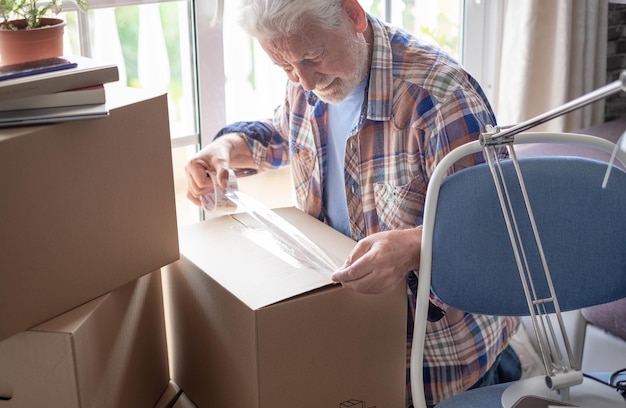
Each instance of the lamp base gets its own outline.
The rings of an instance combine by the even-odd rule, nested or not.
[[[508,387],[504,392],[501,399],[503,408],[522,408],[523,406],[537,408],[555,406],[571,406],[587,408],[626,408],[626,400],[617,392],[608,386],[584,377],[583,383],[569,388],[569,398],[563,398],[558,394],[547,387],[543,376],[538,376],[515,382]]]

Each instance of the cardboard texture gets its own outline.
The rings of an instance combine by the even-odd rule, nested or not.
[[[2,253],[0,260],[0,340],[27,329],[117,288],[178,259],[178,240],[170,137],[166,95],[151,93],[135,89],[117,87],[106,95],[111,114],[107,118],[60,123],[55,125],[0,129],[0,184],[3,190],[0,200],[0,246]]]
[[[11,400],[0,400],[0,408],[48,408],[52,407],[75,408],[123,408],[154,407],[168,384],[169,378],[160,270],[135,281],[31,329],[17,334],[0,342],[0,383],[11,389]]]
[[[197,406],[191,401],[187,395],[183,393],[179,397],[174,403],[171,408],[197,408]]]
[[[153,408],[197,408],[195,404],[190,400],[186,394],[184,394],[178,385],[171,380],[158,402]]]
[[[355,406],[385,408],[396,408],[404,405],[406,364],[406,287],[402,284],[395,291],[380,295],[363,295],[329,283],[329,273],[291,265],[250,238],[249,231],[264,229],[246,213],[216,218],[182,228],[180,234],[181,260],[163,268],[165,305],[172,379],[198,407],[286,408]],[[354,246],[354,242],[316,219],[294,208],[283,208],[275,211],[334,257],[343,260]]]
[[[182,391],[177,384],[170,380],[165,390],[161,395],[160,399],[154,407],[155,408],[171,408],[176,400],[180,397]]]

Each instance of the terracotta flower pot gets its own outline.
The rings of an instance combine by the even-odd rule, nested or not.
[[[42,27],[27,30],[19,28],[26,26],[26,20],[17,20],[10,22],[19,29],[17,30],[10,30],[0,29],[0,65],[4,65],[46,58],[59,56],[63,55],[63,37],[66,24],[64,20],[56,18],[42,18]]]

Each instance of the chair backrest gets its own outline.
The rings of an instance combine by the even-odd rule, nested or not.
[[[519,163],[549,270],[562,312],[617,300],[626,296],[626,173],[616,168],[606,188],[601,187],[607,164],[590,159],[571,157],[521,157]],[[432,291],[447,304],[464,311],[492,315],[529,315],[529,309],[490,169],[485,162],[452,175],[441,185],[434,228],[431,275]],[[523,200],[511,161],[503,161],[502,167],[526,256],[538,298],[550,297],[550,293],[543,276],[543,268]]]
[[[423,346],[430,289],[450,306],[469,312],[496,315],[530,315],[529,309],[492,174],[487,164],[480,164],[447,176],[452,165],[461,158],[482,150],[479,142],[471,142],[452,151],[440,162],[430,180],[425,203],[417,305],[411,361],[412,390],[415,408],[424,407],[423,392]],[[519,164],[561,311],[577,309],[626,297],[626,172],[614,168],[605,190],[602,185],[607,163],[585,158],[547,156],[518,158]],[[511,160],[506,158],[501,163],[525,255],[539,299],[549,293],[543,276],[544,272]],[[531,133],[516,135],[515,144],[543,142],[574,144],[592,147],[611,153],[615,144],[596,137],[584,135]]]

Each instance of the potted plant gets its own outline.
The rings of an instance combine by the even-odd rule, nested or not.
[[[62,11],[62,0],[0,0],[0,63],[3,65],[63,55],[63,38],[64,28],[66,24],[64,20],[54,17]],[[83,11],[87,11],[87,0],[71,0]]]

